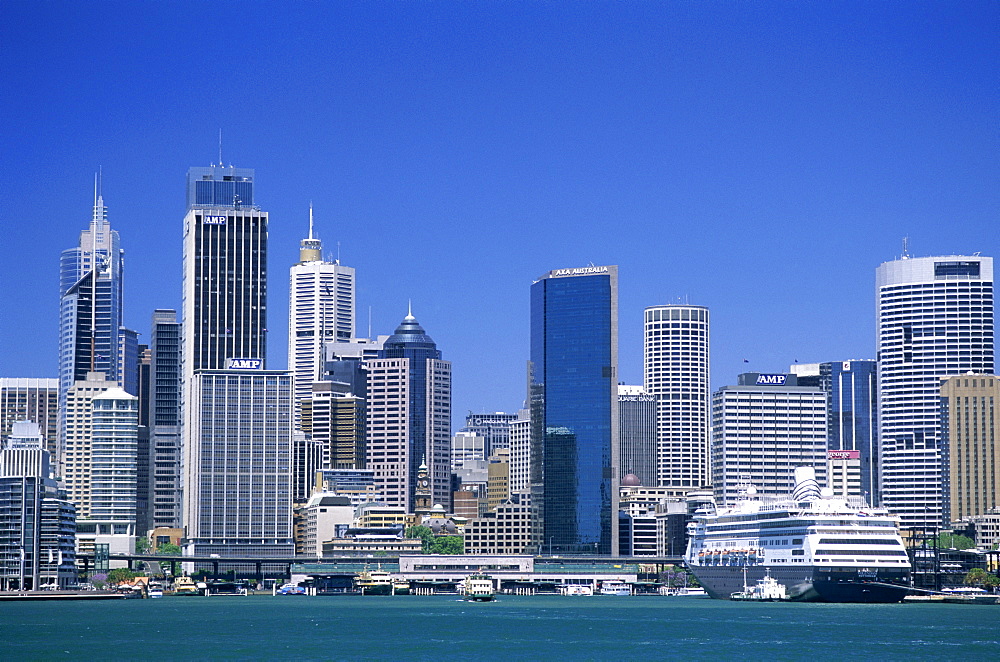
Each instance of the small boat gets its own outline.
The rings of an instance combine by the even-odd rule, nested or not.
[[[467,576],[462,585],[465,600],[477,602],[486,602],[495,600],[495,591],[493,579],[489,575],[479,573]]]
[[[755,586],[749,587],[745,586],[743,591],[731,593],[730,599],[736,601],[780,601],[787,600],[787,595],[785,586],[779,583],[767,573],[762,579],[758,580]]]
[[[163,586],[159,583],[151,583],[147,585],[147,597],[152,599],[153,598],[162,598],[164,595]]]
[[[295,584],[287,583],[278,588],[277,595],[306,595],[306,591],[304,587]]]
[[[249,596],[248,588],[241,582],[218,580],[207,583],[204,594],[206,596]]]
[[[620,580],[609,580],[601,582],[599,594],[603,595],[626,596],[632,595],[632,586]]]

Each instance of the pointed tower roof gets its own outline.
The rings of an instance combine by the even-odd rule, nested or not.
[[[412,308],[410,308],[406,316],[397,328],[392,336],[387,339],[384,344],[384,348],[388,349],[393,348],[417,348],[436,349],[436,345],[432,338],[428,336],[420,324],[412,314]]]

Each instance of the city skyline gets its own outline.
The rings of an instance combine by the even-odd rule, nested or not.
[[[12,229],[0,255],[13,272],[0,323],[0,374],[12,378],[58,377],[58,251],[73,245],[91,216],[94,171],[103,167],[101,194],[126,256],[124,324],[148,344],[153,310],[181,307],[181,232],[187,167],[217,162],[220,127],[223,162],[256,170],[255,201],[270,212],[268,368],[286,367],[287,275],[307,230],[310,200],[327,255],[357,268],[357,335],[390,334],[412,298],[413,311],[454,363],[454,428],[471,411],[517,411],[523,404],[529,321],[524,288],[548,269],[612,263],[621,266],[620,382],[642,383],[643,309],[673,302],[704,306],[712,311],[712,389],[731,383],[743,369],[781,373],[789,363],[875,358],[874,268],[900,255],[905,235],[913,255],[1000,254],[993,226],[998,205],[995,118],[999,105],[990,67],[999,55],[991,30],[999,9],[990,3],[875,8],[572,5],[465,7],[455,4],[289,8],[276,23],[264,2],[235,18],[220,8],[197,8],[199,28],[189,33],[184,10],[164,6],[142,16],[76,5],[51,17],[42,6],[14,5],[2,33],[10,67],[0,106],[10,123],[0,145],[13,167],[0,172],[4,227]],[[221,50],[239,46],[240,34],[266,32],[273,49],[230,68],[196,67],[205,42]],[[234,28],[220,35],[207,27],[225,22]],[[44,35],[48,57],[36,57]]]

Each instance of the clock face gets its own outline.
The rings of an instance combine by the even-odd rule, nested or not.
[[[420,483],[421,487],[427,487],[428,485],[428,481],[426,480],[421,480]]]

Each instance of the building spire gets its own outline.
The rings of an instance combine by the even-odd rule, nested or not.
[[[308,238],[301,240],[300,245],[300,263],[315,262],[322,262],[322,243],[320,239],[314,237],[314,224],[313,205],[310,201],[309,210],[309,231]]]

